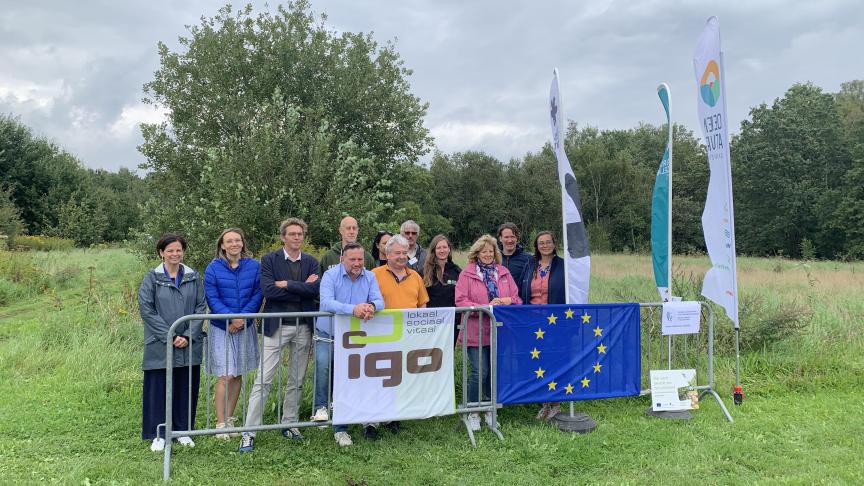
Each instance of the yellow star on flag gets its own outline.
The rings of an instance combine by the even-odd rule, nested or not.
[[[589,323],[590,319],[591,316],[587,314],[587,310],[581,317],[582,319],[582,323]]]
[[[606,352],[606,347],[605,345],[601,343],[597,348],[598,352],[602,354],[605,354]]]
[[[540,351],[536,349],[536,347],[530,352],[532,357],[531,359],[539,359],[539,357]]]
[[[548,321],[548,323],[552,325],[556,324],[557,318],[558,317],[553,314],[547,317]]]
[[[546,371],[541,368],[543,367],[538,367],[538,369],[534,371],[536,375],[536,378],[541,378],[544,376],[545,372]]]
[[[598,336],[596,337],[602,336],[602,331],[604,330],[598,326],[593,330],[594,332],[594,336]]]
[[[543,330],[538,328],[539,329],[535,332],[536,338],[537,339],[543,339],[543,337],[545,333]]]
[[[553,381],[548,384],[548,390],[551,391],[556,389],[557,383],[554,381]]]
[[[565,388],[565,394],[572,394],[573,390],[573,385],[569,383],[568,383],[566,387]]]
[[[572,319],[574,312],[572,309],[568,308],[565,312],[566,319]]]
[[[584,378],[581,380],[582,386],[583,388],[587,388],[589,386],[590,382],[590,380],[586,378]]]
[[[593,367],[595,373],[599,373],[601,370],[602,366],[598,361]]]

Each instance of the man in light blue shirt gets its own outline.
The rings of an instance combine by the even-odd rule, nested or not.
[[[364,258],[365,252],[361,244],[348,242],[342,249],[341,264],[331,268],[323,274],[320,285],[320,311],[338,314],[352,315],[365,320],[371,319],[376,311],[384,309],[385,305],[379,286],[372,272],[364,268]],[[332,318],[322,317],[316,321],[316,336],[327,340],[315,339],[315,356],[316,364],[313,421],[329,421],[328,405],[330,395],[330,369],[332,361],[332,343],[333,327]],[[336,425],[334,429],[334,437],[340,446],[353,445],[346,425]]]

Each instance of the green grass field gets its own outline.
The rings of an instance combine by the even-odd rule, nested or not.
[[[736,422],[728,424],[714,400],[705,399],[691,422],[671,422],[645,417],[648,397],[582,402],[577,407],[599,421],[598,429],[589,435],[570,435],[534,421],[535,406],[506,406],[499,415],[505,440],[501,442],[485,429],[478,434],[478,447],[473,449],[455,417],[407,423],[398,437],[385,432],[379,442],[367,443],[355,433],[355,446],[339,450],[328,430],[308,429],[304,443],[287,442],[277,432],[259,433],[254,454],[238,454],[238,440],[226,443],[202,436],[194,449],[175,448],[171,479],[180,483],[372,484],[593,484],[698,482],[747,484],[754,483],[863,483],[864,446],[864,329],[864,264],[741,258],[739,262],[742,315],[744,405],[734,408],[731,397],[734,371],[729,320],[717,315],[717,386]],[[160,483],[163,455],[152,453],[140,438],[141,330],[135,299],[138,284],[148,265],[125,251],[112,249],[16,254],[0,252],[0,483]],[[643,255],[596,255],[592,257],[592,302],[657,300],[648,257]],[[707,258],[676,257],[676,281],[685,297],[695,298]],[[307,386],[301,416],[310,414],[310,390]],[[694,342],[689,351],[698,360],[699,343]]]

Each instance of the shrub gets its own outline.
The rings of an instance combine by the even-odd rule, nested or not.
[[[795,301],[784,301],[770,302],[761,294],[746,292],[740,294],[740,345],[742,351],[755,351],[771,348],[778,343],[794,336],[801,334],[807,327],[813,312],[809,306]],[[734,355],[734,329],[725,319],[715,319],[715,349],[718,353],[729,356]],[[715,305],[715,316],[725,315],[720,307]]]
[[[22,297],[26,293],[19,285],[4,278],[0,278],[0,307],[7,306],[13,303]]]
[[[803,238],[800,243],[801,259],[809,261],[816,259],[816,252],[814,244],[809,238]]]
[[[74,246],[74,241],[70,239],[47,236],[38,235],[34,236],[20,236],[15,239],[16,247],[28,250],[45,251],[59,251],[72,249]]]

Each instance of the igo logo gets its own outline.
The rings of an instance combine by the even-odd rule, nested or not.
[[[425,348],[411,350],[404,354],[401,350],[383,351],[367,353],[364,358],[359,354],[353,353],[348,355],[348,379],[358,379],[363,375],[370,378],[383,377],[382,386],[386,388],[399,386],[402,382],[404,372],[411,374],[431,373],[441,369],[444,354],[442,348]],[[350,331],[343,333],[342,338],[342,345],[344,349],[360,349],[365,348],[367,344],[377,344],[398,342],[402,340],[404,315],[401,310],[386,310],[376,315],[376,320],[384,316],[392,317],[392,332],[388,335],[379,335],[371,336],[361,329],[361,320],[353,316],[350,321]]]
[[[352,316],[350,320],[350,333],[346,333],[346,336],[350,334],[354,337],[350,340],[351,344],[357,344],[361,345],[377,343],[382,343],[397,342],[401,340],[403,333],[403,327],[404,315],[401,310],[383,310],[375,316],[375,320],[379,320],[382,317],[391,317],[393,330],[390,335],[368,336],[365,332],[361,331],[361,322],[360,318]]]

